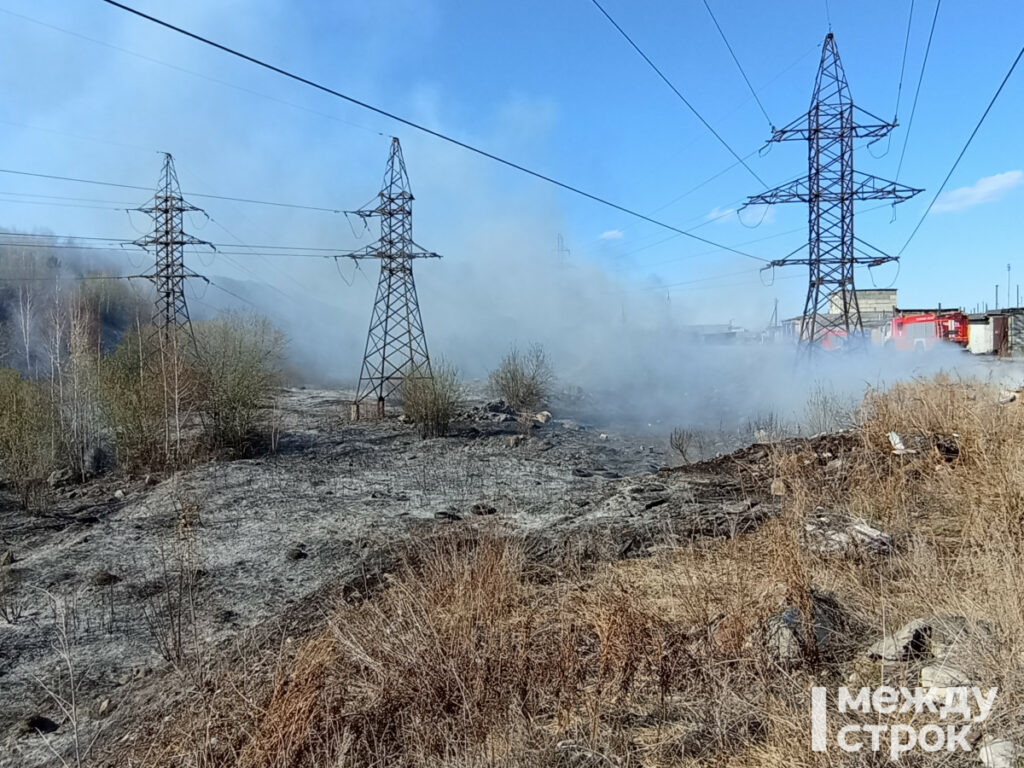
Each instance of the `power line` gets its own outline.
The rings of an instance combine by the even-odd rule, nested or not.
[[[705,7],[728,50],[742,77],[770,127],[775,127],[767,113],[736,55],[723,30],[713,12],[707,0],[703,0]]]
[[[327,253],[279,252],[265,252],[259,253],[248,250],[226,250],[218,249],[217,255],[224,256],[261,256],[333,260],[349,258],[362,252],[360,251],[345,252],[337,250]],[[0,247],[24,248],[29,249],[48,249],[86,251],[100,251],[108,253],[115,253],[124,252],[115,246],[84,245],[78,245],[66,243],[6,242],[0,241]],[[132,244],[128,241],[119,241],[115,244],[120,246]],[[5,236],[3,232],[0,237]]]
[[[54,281],[78,281],[132,279],[151,279],[146,275],[98,275],[82,276],[52,275],[45,277],[4,277],[0,278],[0,282]]]
[[[342,249],[310,246],[292,246],[275,244],[271,245],[257,245],[245,243],[238,239],[234,234],[227,230],[218,222],[211,218],[211,221],[237,240],[237,243],[211,243],[212,246],[231,248],[240,246],[247,249],[265,249],[281,251],[323,252],[327,254],[346,254]],[[122,244],[129,242],[121,238],[113,237],[85,236],[57,234],[37,234],[14,232],[0,232],[0,237],[46,238],[60,240],[72,240],[95,241]]]
[[[50,200],[71,201],[95,204],[128,205],[136,205],[136,201],[120,201],[68,196],[50,195],[38,193],[32,193],[16,191],[0,191],[0,195],[7,195],[21,197],[27,197],[40,198]]]
[[[234,49],[113,0],[102,0],[108,4],[163,27],[290,79],[351,103],[424,133],[588,199],[671,231],[677,232],[698,241],[760,261],[764,259],[688,233],[679,228],[645,215],[636,211],[511,161],[378,107]]]
[[[982,115],[937,191],[927,208],[908,238],[897,254],[897,257],[903,253],[920,228],[960,162],[1013,72],[1024,54],[1024,47],[1022,47],[1000,84]]]
[[[936,0],[936,4],[920,72],[916,88],[910,116],[909,119],[895,179],[898,181],[903,163],[918,102],[919,95],[925,72],[931,45],[941,4],[941,0]],[[909,24],[908,26],[908,37],[909,35]]]
[[[671,200],[649,211],[649,215],[653,215],[673,205],[741,164],[740,162],[734,161],[729,165]],[[820,44],[814,44],[769,80],[761,87],[767,87],[779,79],[801,62],[809,54],[820,48]],[[742,160],[747,160],[761,152],[766,148],[770,148],[770,143],[767,143],[743,156]],[[660,242],[672,239],[679,235],[673,235]],[[629,225],[625,225],[618,228],[623,230],[627,229]],[[743,106],[742,103],[737,109]]]
[[[912,24],[915,0],[911,0],[906,32],[904,49],[902,59],[894,115],[898,118],[900,100],[909,44],[910,35]]]
[[[339,208],[314,206],[263,200],[193,192],[183,192],[187,196],[270,206],[326,212],[340,214],[355,212]],[[10,169],[0,169],[0,173],[4,173],[31,177],[128,189],[149,192],[153,192],[151,187],[56,175]]]
[[[727,150],[762,186],[768,186],[752,169],[693,106],[644,52],[600,4],[597,0],[592,0],[593,3],[604,16],[620,34],[634,49],[685,105]],[[113,0],[103,0],[115,4]]]

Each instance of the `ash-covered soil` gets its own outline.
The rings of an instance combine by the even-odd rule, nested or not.
[[[526,538],[536,559],[556,568],[593,559],[642,556],[658,545],[749,530],[775,511],[762,477],[729,458],[669,471],[658,470],[673,462],[666,439],[607,431],[572,420],[568,406],[521,438],[514,418],[478,400],[445,438],[423,440],[394,414],[382,421],[348,421],[348,392],[291,389],[282,393],[277,453],[256,458],[209,463],[168,476],[129,479],[109,476],[58,489],[43,510],[20,511],[5,497],[0,518],[0,554],[8,550],[14,561],[1,566],[7,586],[4,604],[13,621],[0,620],[0,766],[35,766],[73,753],[76,732],[81,752],[98,732],[109,756],[111,741],[130,731],[133,714],[159,705],[162,679],[171,671],[176,633],[182,645],[224,649],[249,632],[297,612],[309,615],[313,599],[377,551],[440,526],[491,525]],[[62,636],[73,665],[62,659]]]

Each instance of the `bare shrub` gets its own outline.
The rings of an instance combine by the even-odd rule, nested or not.
[[[22,506],[26,508],[42,494],[48,476],[55,467],[57,456],[55,445],[56,425],[48,391],[43,385],[22,379],[18,372],[8,369],[0,369],[0,470],[18,494]]]
[[[44,734],[40,733],[47,748],[62,766],[81,768],[90,763],[90,756],[102,731],[102,724],[90,724],[82,708],[83,689],[86,682],[86,673],[80,669],[75,647],[75,605],[71,606],[48,592],[43,592],[49,603],[54,622],[53,627],[54,636],[51,645],[59,661],[56,679],[46,681],[34,675],[36,683],[44,692],[49,700],[60,710],[70,731],[70,747],[67,755],[62,755]],[[88,738],[88,730],[93,730],[92,736]]]
[[[194,499],[176,492],[174,502],[177,519],[175,537],[170,545],[158,547],[155,554],[156,590],[143,601],[142,615],[150,640],[158,654],[182,673],[191,674],[202,668],[191,663],[200,645],[198,633],[198,604],[201,573],[198,531],[200,524],[200,504]]]
[[[11,625],[17,624],[21,619],[28,604],[27,598],[22,592],[19,578],[16,572],[6,567],[0,567],[0,618]]]
[[[768,411],[748,419],[746,432],[750,439],[760,443],[773,443],[785,437],[788,431],[785,421],[775,411]]]
[[[101,385],[108,420],[112,427],[118,464],[135,470],[183,466],[196,457],[200,448],[229,453],[245,453],[259,435],[262,416],[273,401],[273,389],[277,384],[284,339],[265,319],[254,316],[231,314],[196,326],[194,339],[181,329],[162,332],[144,326],[126,335],[119,346],[102,360]]]
[[[228,313],[212,321],[197,325],[195,329],[200,356],[197,364],[199,384],[198,405],[203,417],[202,429],[205,440],[213,449],[232,452],[245,452],[259,429],[263,413],[273,402],[273,390],[280,382],[283,336],[262,316]]]
[[[537,411],[544,405],[550,395],[554,380],[554,374],[544,348],[538,344],[533,344],[524,353],[514,347],[503,359],[497,369],[489,374],[489,388],[493,396],[501,398],[517,411],[522,412]]]
[[[856,401],[841,395],[825,382],[815,381],[808,395],[804,411],[804,424],[809,434],[833,433],[853,425],[853,413],[856,407]]]
[[[677,427],[672,430],[669,440],[670,446],[686,463],[698,461],[703,457],[705,448],[704,443],[704,435],[700,430]]]
[[[421,437],[426,438],[441,437],[447,434],[451,422],[462,406],[464,398],[463,390],[459,381],[457,368],[442,360],[434,363],[431,369],[419,368],[405,373],[402,380],[401,395],[405,415],[416,425]]]
[[[187,461],[189,454],[185,440],[197,409],[197,372],[187,353],[189,339],[183,331],[170,331],[164,334],[151,327],[141,327],[125,335],[118,347],[104,358],[101,373],[101,391],[107,416],[112,426],[115,451],[118,465],[140,470],[181,465]]]

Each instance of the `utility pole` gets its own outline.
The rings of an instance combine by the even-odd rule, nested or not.
[[[841,337],[856,346],[863,338],[863,326],[854,281],[854,267],[859,264],[876,266],[896,259],[854,237],[854,201],[891,199],[898,204],[923,191],[854,170],[853,143],[856,138],[882,138],[897,125],[854,106],[833,35],[830,31],[826,36],[809,111],[785,127],[774,130],[770,142],[799,140],[808,142],[808,175],[748,198],[746,205],[771,205],[790,202],[803,202],[809,205],[808,257],[773,261],[769,266],[808,265],[809,283],[799,341],[802,348],[808,352],[828,337]],[[868,118],[866,123],[855,122],[855,109]],[[830,304],[840,307],[837,313],[829,312]]]
[[[133,243],[156,254],[154,272],[146,276],[156,287],[156,302],[153,317],[153,324],[163,344],[169,335],[183,328],[195,344],[184,289],[186,279],[202,277],[184,268],[183,250],[185,245],[201,245],[213,248],[212,244],[183,232],[183,216],[185,212],[202,212],[198,208],[185,201],[182,197],[172,155],[164,152],[164,161],[158,188],[150,205],[136,209],[153,218],[154,228],[152,233],[137,240]]]
[[[564,266],[566,258],[570,255],[571,251],[565,246],[563,235],[559,233],[557,234],[556,249],[556,254],[558,258],[559,266]]]
[[[352,419],[359,419],[362,403],[370,398],[375,404],[375,416],[383,418],[386,399],[400,387],[404,376],[413,375],[429,379],[432,375],[424,330],[422,323],[413,275],[413,260],[420,258],[441,258],[438,254],[423,250],[412,240],[412,194],[399,140],[393,136],[378,205],[373,209],[356,212],[363,217],[378,216],[381,222],[381,235],[378,242],[364,251],[349,255],[355,259],[375,258],[381,261],[380,275],[366,343],[356,398],[351,408]]]
[[[1011,264],[1007,262],[1007,296],[1006,307],[1009,308],[1011,307],[1011,298],[1010,294],[1011,288]]]

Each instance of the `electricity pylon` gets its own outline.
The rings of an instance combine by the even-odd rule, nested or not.
[[[133,242],[148,251],[151,247],[156,255],[154,272],[146,276],[156,287],[156,302],[152,323],[162,339],[172,332],[183,329],[192,337],[192,329],[184,289],[186,279],[200,277],[184,268],[183,250],[185,245],[202,245],[214,248],[211,244],[183,232],[183,213],[201,210],[183,200],[171,153],[164,153],[164,161],[159,186],[150,205],[136,209],[151,216],[155,225],[152,233]]]
[[[366,343],[356,398],[352,407],[352,418],[359,418],[361,403],[371,399],[375,402],[376,417],[383,417],[386,399],[400,387],[404,376],[431,377],[430,361],[413,277],[413,260],[420,258],[441,258],[438,254],[421,249],[412,239],[412,194],[399,140],[392,138],[382,189],[378,195],[379,203],[375,208],[357,212],[361,217],[380,216],[381,234],[379,241],[364,251],[351,254],[351,258],[375,258],[381,261],[379,281]]]
[[[857,345],[863,336],[863,326],[854,281],[855,265],[876,266],[897,259],[867,244],[854,234],[854,200],[893,199],[895,204],[905,201],[922,191],[854,170],[853,143],[856,138],[882,138],[896,126],[896,122],[887,122],[853,104],[832,32],[826,36],[809,112],[785,127],[774,130],[770,142],[795,140],[808,141],[809,170],[806,176],[748,198],[746,205],[803,202],[809,205],[808,258],[785,258],[771,262],[769,266],[808,265],[810,278],[799,340],[802,347],[812,349],[826,339]],[[865,123],[855,123],[855,110],[869,118]],[[830,303],[839,306],[840,312],[829,313]],[[829,300],[836,295],[840,301]]]

